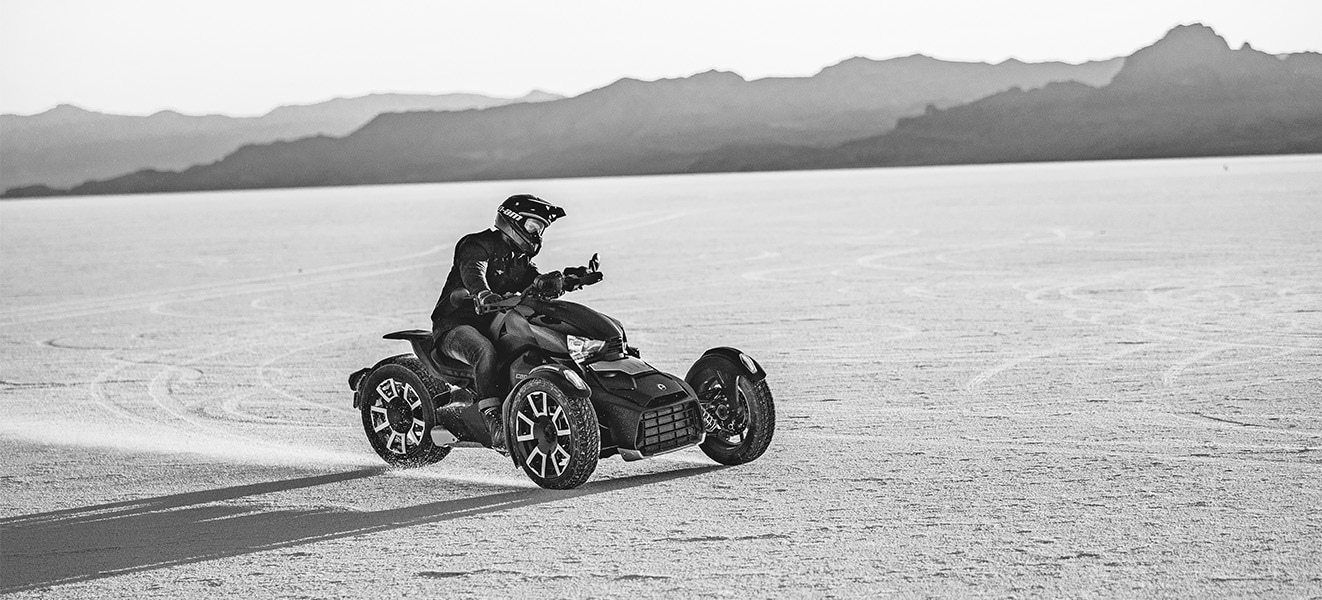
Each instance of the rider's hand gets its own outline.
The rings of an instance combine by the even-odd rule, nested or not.
[[[589,271],[588,267],[581,266],[577,267],[569,267],[564,269],[565,282],[564,287],[564,291],[575,291],[584,287],[601,281],[603,277],[602,273],[598,271]]]
[[[553,272],[542,274],[537,277],[534,282],[534,286],[538,294],[548,299],[554,299],[563,295],[565,291],[565,277],[560,271],[554,271]]]
[[[505,299],[503,295],[495,293],[490,290],[480,290],[474,298],[474,306],[477,313],[482,314],[493,310],[493,305]]]
[[[603,276],[601,272],[591,272],[581,276],[566,276],[564,289],[567,291],[575,291],[589,285],[594,284],[602,280]]]

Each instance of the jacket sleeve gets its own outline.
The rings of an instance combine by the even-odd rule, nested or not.
[[[528,259],[524,273],[523,281],[520,283],[520,287],[525,288],[529,286],[541,275],[535,263]]]
[[[459,272],[461,280],[464,286],[474,297],[481,291],[491,289],[487,279],[487,272],[489,260],[489,253],[483,245],[474,240],[466,240],[457,251],[457,261],[459,265]]]

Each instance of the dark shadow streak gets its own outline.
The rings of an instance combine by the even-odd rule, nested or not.
[[[69,519],[85,520],[109,518],[184,506],[229,500],[242,497],[323,485],[367,477],[383,473],[389,469],[385,467],[375,467],[346,472],[237,486],[125,501],[11,517],[0,519],[0,528],[15,525],[27,525],[56,520],[66,524]]]
[[[325,510],[281,510],[254,512],[251,507],[218,505],[183,507],[269,492],[350,480],[380,473],[382,469],[366,469],[338,474],[220,489],[26,516],[0,522],[0,593],[78,582],[390,530],[631,488],[706,473],[723,467],[711,465],[595,482],[571,491],[528,489],[372,512]]]

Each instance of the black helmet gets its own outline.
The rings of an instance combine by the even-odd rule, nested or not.
[[[528,254],[536,254],[540,249],[543,229],[554,221],[565,216],[564,210],[530,194],[520,194],[508,197],[498,209],[494,226],[508,236],[519,250]]]

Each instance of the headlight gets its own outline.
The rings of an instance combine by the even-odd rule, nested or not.
[[[571,358],[575,361],[581,363],[590,358],[604,348],[607,343],[603,341],[571,335],[567,335],[566,344]]]

